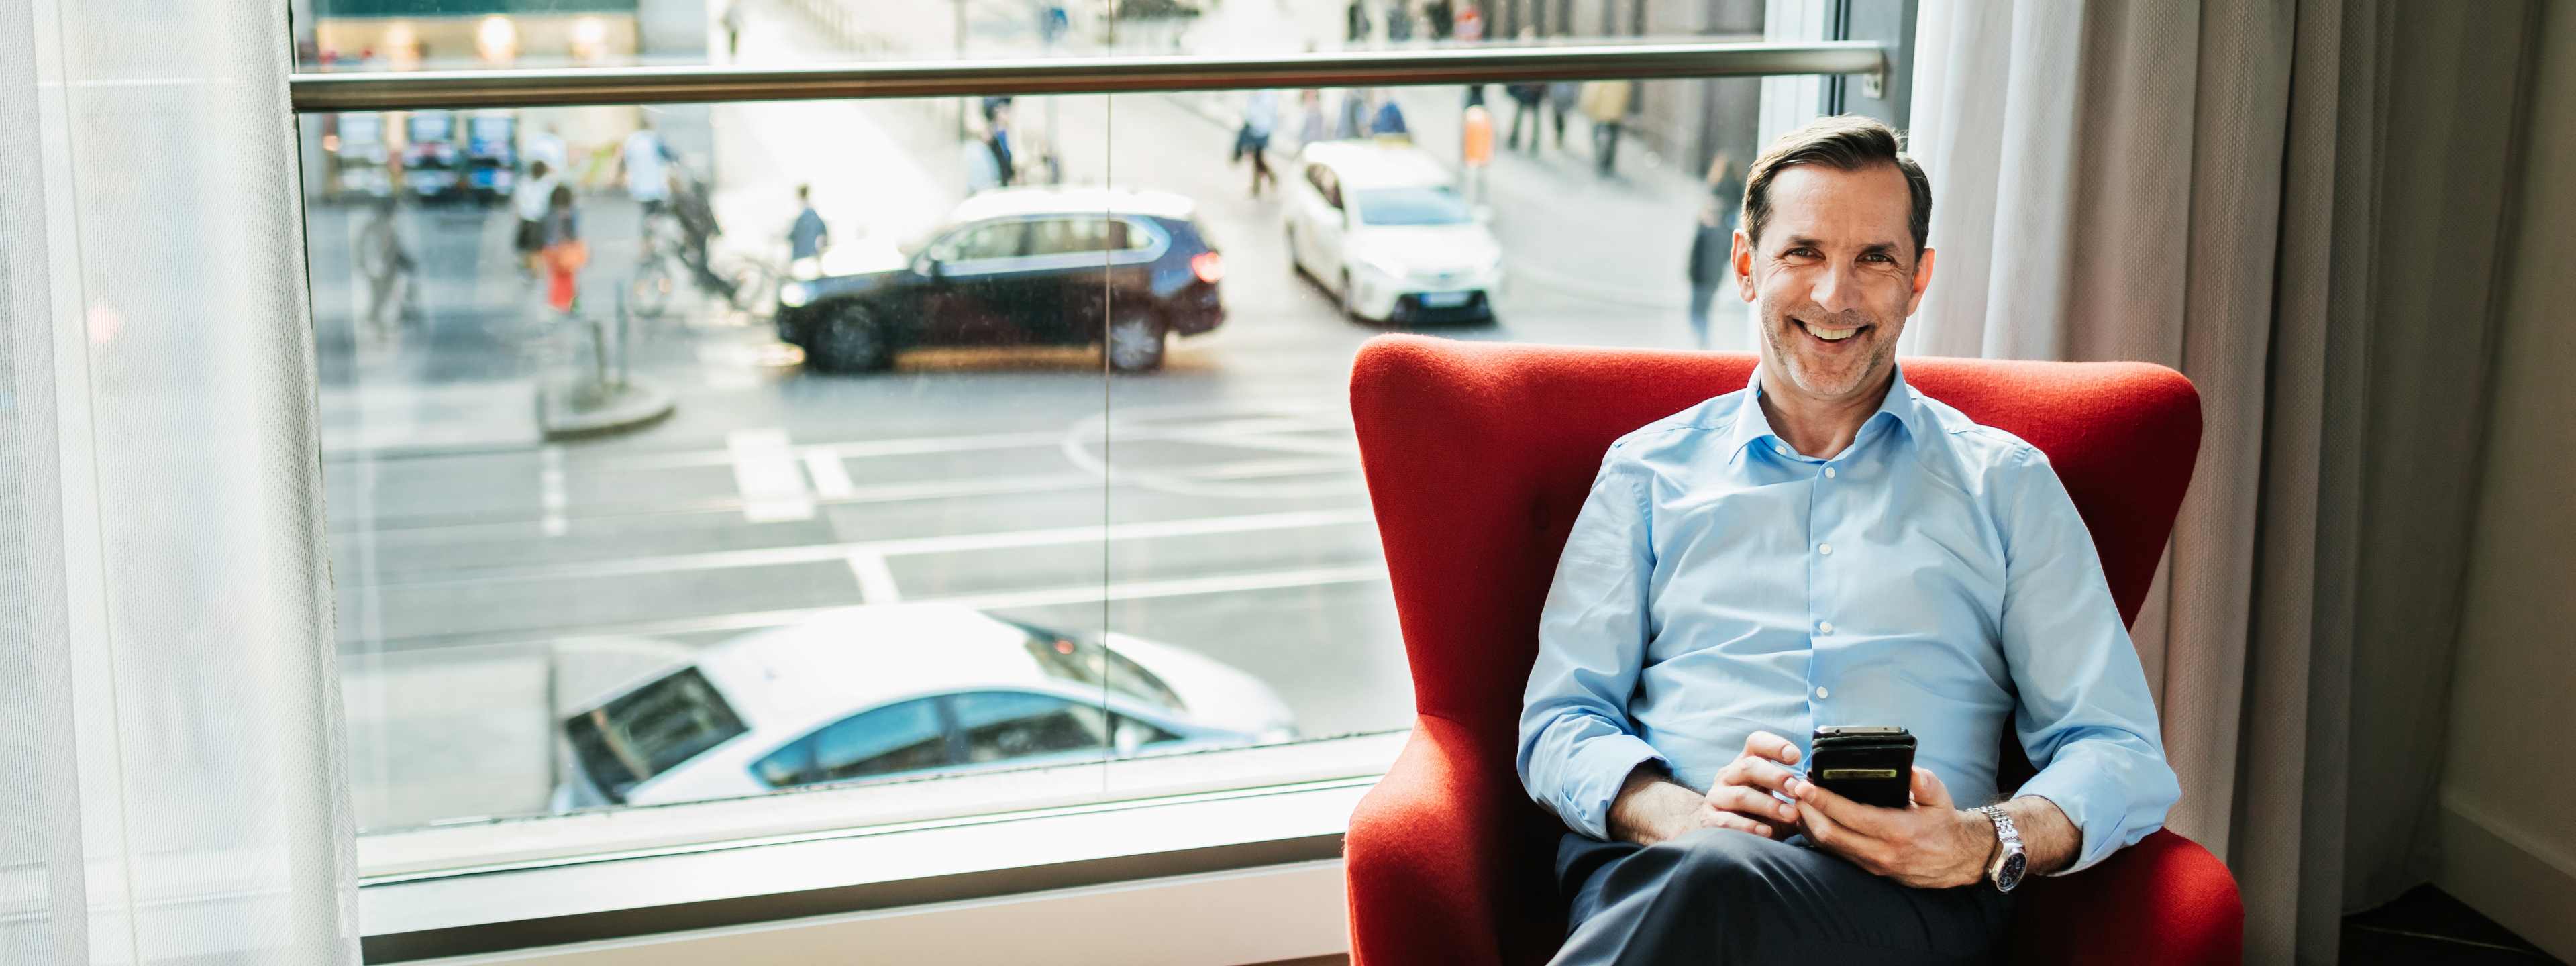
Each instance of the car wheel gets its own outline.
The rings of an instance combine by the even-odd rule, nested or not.
[[[884,369],[890,364],[892,355],[888,337],[871,313],[858,306],[852,305],[841,308],[822,319],[809,335],[809,358],[821,370],[831,372],[864,372]]]
[[[1119,372],[1142,372],[1160,368],[1164,362],[1167,340],[1165,331],[1149,308],[1127,308],[1116,311],[1109,323],[1103,347],[1110,369]]]

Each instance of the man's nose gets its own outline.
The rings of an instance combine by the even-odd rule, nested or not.
[[[1829,312],[1840,312],[1861,307],[1857,299],[1858,290],[1854,264],[1836,261],[1831,263],[1817,278],[1810,297],[1818,307]]]

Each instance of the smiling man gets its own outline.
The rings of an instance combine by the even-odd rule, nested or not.
[[[1541,620],[1541,649],[1525,693],[1518,767],[1527,791],[1568,825],[1557,868],[1573,926],[1557,963],[1975,963],[1989,960],[2021,875],[2081,870],[2155,830],[2178,795],[2146,684],[2082,520],[2042,453],[1908,387],[1894,356],[1898,339],[1932,279],[1928,181],[1889,128],[1862,117],[1823,118],[1778,139],[1749,170],[1732,271],[1762,333],[1761,360],[1748,386],[1635,430],[1612,445],[1566,546]],[[1918,739],[1908,806],[1862,805],[1804,780],[1812,728],[1902,725]],[[2006,800],[1996,793],[1996,749],[2009,726],[2041,771]]]

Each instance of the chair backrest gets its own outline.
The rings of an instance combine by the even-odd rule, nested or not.
[[[1743,388],[1757,359],[1749,354],[1474,343],[1389,335],[1368,342],[1355,361],[1350,402],[1413,675],[1419,713],[1458,722],[1475,735],[1483,758],[1509,768],[1522,692],[1536,653],[1538,616],[1559,555],[1609,443],[1630,430],[1709,398]],[[2013,433],[2046,453],[2087,522],[2124,620],[2135,620],[2192,473],[2202,429],[2198,397],[2189,381],[2171,369],[2144,363],[2062,363],[1914,357],[1902,363],[1910,384],[1981,423]]]

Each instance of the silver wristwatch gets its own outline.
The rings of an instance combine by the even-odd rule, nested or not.
[[[1991,805],[1973,809],[1987,817],[1995,826],[1999,847],[1989,866],[1987,877],[1997,891],[2009,893],[2020,884],[2027,867],[2027,856],[2012,819],[2001,806]]]

